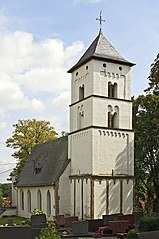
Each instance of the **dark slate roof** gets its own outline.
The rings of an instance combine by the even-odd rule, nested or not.
[[[97,37],[83,55],[77,63],[77,64],[72,67],[68,72],[70,73],[80,66],[82,65],[92,58],[100,59],[102,60],[106,60],[112,62],[122,63],[123,64],[132,66],[135,65],[135,64],[128,61],[124,59],[112,45],[106,38],[103,34],[102,31],[100,31]]]
[[[28,187],[29,186],[38,186],[53,185],[58,179],[64,171],[69,163],[70,161],[68,158],[68,137],[66,136],[53,140],[37,145],[36,145],[28,159],[20,176],[17,183],[16,182],[16,186]]]

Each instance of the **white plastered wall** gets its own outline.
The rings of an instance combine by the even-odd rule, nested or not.
[[[123,132],[116,130],[94,129],[92,130],[93,138],[92,136],[93,152],[93,159],[92,157],[93,165],[93,174],[98,175],[134,175],[134,156],[133,151],[134,153],[133,136],[133,132]]]
[[[117,83],[118,89],[117,94],[117,98],[121,99],[130,100],[131,100],[131,87],[130,66],[122,65],[121,65],[118,63],[113,63],[101,61],[94,60],[93,62],[93,66],[92,67],[94,72],[93,73],[93,94],[103,96],[108,97],[108,82],[111,82],[112,84]],[[106,63],[106,67],[103,67],[103,64]],[[118,70],[121,66],[122,70]]]
[[[73,135],[69,135],[69,156],[71,159],[71,175],[89,174],[92,173],[92,135],[91,128],[90,130],[86,130],[81,132],[75,133]]]
[[[124,214],[131,214],[133,210],[133,180],[129,179],[131,180],[122,180],[123,190],[122,194],[122,198],[120,198],[120,192],[121,188],[120,184],[120,180],[110,180],[109,183],[109,196],[107,194],[106,187],[106,180],[99,181],[95,181],[94,186],[94,218],[102,218],[102,215],[110,214],[114,214],[122,212]],[[107,204],[108,206],[108,213],[107,210]],[[107,196],[108,196],[108,203],[107,200]]]
[[[79,101],[79,87],[84,85],[84,99],[93,93],[93,87],[92,82],[93,74],[92,61],[91,61],[86,64],[82,66],[78,69],[72,73],[71,88],[71,104],[72,104]],[[88,69],[85,68],[88,66]]]
[[[70,175],[70,162],[67,167],[61,176],[59,180],[59,213],[62,214],[70,214],[70,185],[69,187],[70,181],[69,177]]]
[[[94,184],[94,218],[99,219],[97,218],[101,218],[103,217],[101,216],[106,214],[106,195],[107,197],[106,192],[106,181],[102,180],[104,181],[95,181]]]
[[[72,104],[79,101],[79,87],[83,85],[84,83],[85,88],[85,92],[84,96],[85,98],[91,95],[96,95],[108,97],[108,82],[111,82],[112,84],[117,83],[118,87],[117,96],[120,99],[131,100],[131,79],[130,72],[131,68],[130,66],[122,65],[118,63],[112,63],[103,61],[91,60],[91,61],[80,67],[75,71],[72,73],[71,94],[71,104]],[[106,67],[102,66],[106,63]],[[120,67],[123,70],[119,70]],[[85,68],[88,66],[88,69]]]
[[[113,99],[107,99],[107,102],[105,99],[101,98],[94,97],[93,99],[92,97],[93,106],[90,108],[92,108],[92,112],[93,114],[91,118],[93,119],[93,125],[96,126],[104,127],[108,127],[108,111],[109,113],[108,106],[110,105],[112,106],[112,110],[114,110],[116,106],[119,108],[119,117],[118,122],[119,120],[119,127],[117,128],[126,129],[132,129],[132,104],[131,102],[115,100]],[[86,112],[87,114],[87,111]]]
[[[123,210],[125,214],[129,214],[132,213],[133,209],[134,192],[133,189],[134,188],[133,184],[134,184],[133,180],[124,180],[123,183]]]
[[[109,214],[113,214],[120,213],[120,182],[121,181],[117,180],[114,182],[112,179],[109,183]]]
[[[82,193],[81,189],[82,185],[82,180],[80,179],[78,180],[77,178],[76,180],[72,179],[71,183],[70,181],[71,193],[71,209],[70,211],[72,216],[73,216],[75,212],[75,215],[78,216],[80,220],[82,217]],[[83,219],[90,219],[91,211],[91,210],[90,203],[91,205],[90,198],[90,179],[86,180],[85,178],[83,181]],[[75,205],[74,204],[74,195],[75,197]],[[74,184],[76,184],[75,188],[74,185]],[[75,207],[75,211],[74,208],[74,206]]]
[[[31,194],[31,212],[38,207],[37,204],[37,193],[39,189],[40,189],[42,197],[42,209],[47,215],[47,193],[49,189],[51,196],[51,215],[48,217],[52,219],[55,214],[55,208],[54,191],[53,186],[45,186],[43,187],[36,187],[22,188],[18,187],[18,216],[29,218],[30,218],[31,214],[32,213],[28,212],[27,195],[28,190],[30,190]],[[24,210],[21,209],[21,190],[23,190],[24,194]]]
[[[99,126],[108,127],[108,106],[111,105],[113,111],[117,105],[119,109],[119,128],[128,129],[132,129],[132,113],[131,90],[131,85],[130,68],[129,66],[112,63],[107,62],[105,69],[103,66],[104,62],[102,61],[93,60],[88,63],[80,67],[72,73],[72,82],[71,86],[72,92],[71,102],[70,115],[70,133],[79,129],[94,125],[95,126]],[[117,84],[117,98],[103,98],[108,96],[108,83]],[[79,87],[84,85],[84,99],[81,101],[79,101]],[[81,123],[80,127],[78,126],[79,110],[84,113],[80,119]],[[93,95],[100,96],[96,97],[86,98]],[[122,70],[118,70],[121,66]],[[86,70],[87,65],[88,69]]]

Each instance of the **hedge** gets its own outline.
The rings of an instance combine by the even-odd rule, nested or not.
[[[138,228],[140,232],[154,231],[159,230],[159,217],[147,216],[140,218],[138,224]]]

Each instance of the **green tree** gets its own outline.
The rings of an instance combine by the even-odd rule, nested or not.
[[[0,207],[3,207],[4,206],[4,202],[3,195],[2,191],[0,189]]]
[[[68,134],[68,132],[64,131],[62,131],[61,134],[62,138],[63,136],[67,136]]]
[[[152,94],[143,95],[139,96],[136,100],[133,100],[133,119],[135,135],[135,167],[136,185],[137,199],[138,201],[142,200],[145,201],[146,207],[147,209],[151,208],[153,202],[155,198],[159,204],[159,96],[156,95]]]
[[[157,212],[159,209],[159,53],[156,58],[150,67],[149,83],[149,87],[145,91],[147,95],[140,95],[137,99],[133,99],[133,125],[135,133],[135,166],[136,188],[136,196],[137,202],[144,201],[145,203],[146,210],[152,210],[152,206],[155,202]]]
[[[28,119],[26,120],[19,120],[18,123],[13,125],[14,129],[13,134],[12,132],[12,137],[7,139],[6,142],[7,147],[9,147],[15,149],[15,151],[12,155],[13,157],[17,159],[17,163],[16,167],[12,170],[11,176],[15,176],[17,178],[19,177],[22,170],[27,160],[35,145],[38,144],[57,138],[57,134],[52,126],[51,126],[49,121],[40,120],[32,119],[33,120]]]
[[[159,95],[159,54],[158,54],[154,61],[155,62],[151,64],[150,69],[150,74],[148,78],[149,80],[149,87],[144,91],[150,93],[151,91],[154,95],[155,94]]]
[[[5,184],[0,184],[0,189],[2,192],[4,197],[10,197],[11,195],[11,183],[3,183]]]

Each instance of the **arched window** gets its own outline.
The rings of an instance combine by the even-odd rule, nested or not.
[[[120,107],[116,106],[114,108],[113,123],[113,127],[115,128],[119,128],[119,108]]]
[[[41,192],[42,191],[38,190],[37,195],[37,208],[40,210],[42,210],[42,197]]]
[[[113,110],[113,108],[110,104],[108,107],[108,128],[119,128],[119,110],[118,106],[115,106]]]
[[[112,128],[113,126],[113,116],[111,112],[108,112],[108,128]]]
[[[111,105],[108,105],[108,127],[111,128],[112,126],[112,115],[113,109]]]
[[[113,97],[116,98],[117,98],[117,83],[114,83],[113,88]]]
[[[24,192],[21,188],[20,195],[20,204],[21,210],[24,210]]]
[[[29,189],[27,192],[27,207],[29,214],[31,211],[31,193]]]
[[[79,100],[85,99],[84,98],[84,85],[83,85],[79,87]]]
[[[51,195],[49,189],[47,192],[47,215],[50,216],[51,214]]]
[[[111,82],[108,82],[108,97],[117,98],[117,83],[112,84]]]
[[[108,82],[108,97],[114,97],[112,96],[113,94],[113,86],[111,82]]]

